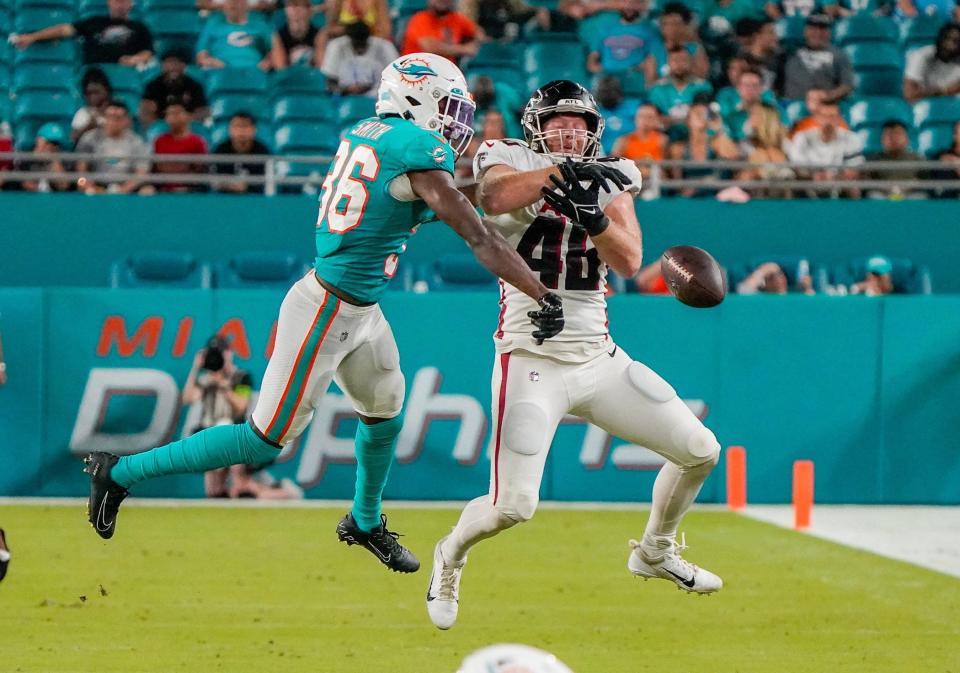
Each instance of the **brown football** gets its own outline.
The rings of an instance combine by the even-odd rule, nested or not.
[[[710,254],[700,248],[689,246],[675,246],[666,250],[661,259],[661,270],[667,285],[673,295],[683,303],[696,308],[707,308],[716,306],[722,302],[726,294],[726,284],[725,277],[719,265]]]

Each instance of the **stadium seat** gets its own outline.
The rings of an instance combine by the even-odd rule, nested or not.
[[[917,16],[903,20],[899,23],[900,31],[900,46],[904,53],[915,48],[933,44],[940,29],[945,22],[945,17],[939,14],[928,15],[919,13]]]
[[[26,10],[39,8],[74,12],[76,4],[74,0],[11,0],[8,4],[19,13]]]
[[[274,145],[278,154],[316,154],[333,155],[340,143],[339,126],[335,124],[318,122],[300,122],[284,124],[278,127],[274,133]]]
[[[143,0],[142,5],[146,15],[148,15],[159,10],[169,10],[173,9],[184,10],[191,10],[196,11],[196,0]]]
[[[302,277],[308,270],[310,265],[291,253],[258,251],[238,255],[216,267],[216,287],[224,289],[286,289]]]
[[[284,123],[294,121],[331,121],[338,116],[334,109],[334,101],[331,97],[324,95],[312,95],[301,94],[284,96],[275,100],[273,107],[273,119],[275,123]]]
[[[427,4],[425,0],[395,0],[390,3],[392,15],[396,17],[405,16],[410,16],[415,13],[426,9]]]
[[[915,127],[920,130],[930,127],[944,126],[952,128],[953,124],[960,119],[960,98],[954,97],[938,97],[918,101],[913,107],[913,122]]]
[[[141,73],[134,67],[117,64],[98,64],[96,67],[100,68],[106,75],[114,92],[117,93],[127,93],[135,95],[138,99],[143,92],[144,84]]]
[[[17,11],[14,20],[14,31],[18,33],[34,32],[56,24],[69,23],[74,20],[74,12],[70,9],[32,8]]]
[[[857,14],[838,21],[833,29],[833,42],[836,46],[843,47],[854,44],[875,43],[897,44],[897,28],[893,21],[886,17],[877,17],[867,14]]]
[[[477,66],[471,66],[464,71],[469,80],[478,76],[488,76],[496,82],[503,82],[514,83],[523,81],[524,75],[518,64],[510,65],[495,65],[488,64]]]
[[[789,129],[810,114],[804,101],[800,100],[795,100],[787,104],[784,110],[784,117],[785,123]]]
[[[275,98],[282,96],[296,94],[306,94],[317,95],[326,93],[326,78],[320,71],[314,68],[298,67],[291,67],[273,74],[270,83],[271,95]]]
[[[245,112],[251,115],[259,122],[267,117],[267,107],[265,98],[254,94],[236,93],[221,93],[210,100],[210,112],[214,123],[227,122],[235,114],[239,112]]]
[[[178,9],[174,8],[164,8],[149,11],[144,19],[154,38],[154,51],[159,57],[171,48],[184,49],[193,55],[202,25],[200,17],[195,8]]]
[[[847,115],[848,122],[853,130],[858,130],[868,127],[879,127],[889,120],[896,120],[905,124],[908,129],[912,127],[913,121],[913,112],[908,104],[901,98],[879,96],[862,98],[850,106]]]
[[[778,20],[775,25],[781,45],[789,54],[804,43],[804,39],[803,35],[805,26],[805,18],[802,16],[787,16]]]
[[[497,278],[480,264],[473,255],[465,253],[444,255],[425,268],[422,277],[431,291],[475,291],[492,290],[497,287]]]
[[[89,18],[93,16],[101,16],[108,15],[109,11],[105,0],[80,0],[77,12],[80,19]]]
[[[31,92],[18,96],[14,104],[14,118],[17,125],[24,122],[33,123],[51,121],[55,122],[68,121],[72,118],[79,106],[79,100],[72,95],[63,93],[37,92]]]
[[[73,65],[28,63],[20,66],[14,70],[11,90],[17,96],[33,91],[73,92],[75,87],[75,71]]]
[[[938,127],[927,128],[920,131],[917,137],[917,151],[929,158],[933,158],[942,152],[950,148],[953,143],[953,132],[951,127],[947,126],[936,126]]]
[[[882,130],[881,126],[868,126],[856,131],[863,144],[864,150],[864,154],[868,155],[880,152],[882,148],[881,140]]]
[[[22,122],[17,125],[14,135],[14,144],[16,150],[28,151],[34,148],[37,133],[40,127],[49,122],[37,121],[35,122]],[[69,138],[70,134],[70,127],[69,120],[64,120],[56,124],[61,128],[65,138]],[[70,149],[68,146],[62,149]]]
[[[265,94],[267,87],[267,75],[258,68],[227,68],[210,70],[207,80],[207,93],[210,98],[222,93],[232,93]]]
[[[375,115],[375,99],[367,96],[343,96],[338,107],[338,118],[341,125],[349,125],[361,120]]]
[[[477,54],[469,59],[465,64],[466,68],[485,66],[483,65],[506,66],[513,66],[519,61],[522,52],[519,45],[494,42],[487,42],[480,45]]]
[[[206,133],[209,138],[209,145],[211,151],[221,143],[229,138],[229,121],[223,121],[213,125]],[[258,122],[255,137],[269,148],[273,148],[273,129],[271,124],[262,122]]]
[[[10,71],[7,68],[0,66],[0,92],[10,92],[12,88],[12,80]],[[5,93],[0,93],[0,100],[9,100],[9,96]]]
[[[583,46],[578,42],[543,42],[529,45],[525,52],[523,60],[524,70],[528,75],[544,72],[545,70],[572,69],[582,68],[580,61],[585,60],[575,57],[583,52]],[[577,63],[572,67],[570,63]]]
[[[211,285],[211,271],[208,264],[200,262],[193,256],[187,253],[167,252],[151,252],[132,256],[115,262],[111,265],[110,276],[110,288],[196,288],[209,289]]]
[[[872,43],[850,45],[844,49],[853,63],[855,90],[859,96],[901,96],[903,59],[896,47],[891,44]]]
[[[0,37],[5,41],[7,37],[13,30],[13,20],[12,15],[5,7],[0,7]]]
[[[531,93],[550,81],[561,79],[566,79],[579,82],[588,80],[588,74],[584,68],[578,65],[572,66],[559,64],[552,67],[542,69],[538,72],[529,75],[526,80],[526,84],[527,90]]]
[[[895,292],[901,294],[932,294],[932,283],[930,273],[927,267],[915,264],[910,259],[891,258],[892,270],[891,275]],[[864,278],[868,256],[852,260],[848,265],[842,266],[835,270],[834,282],[848,285],[858,282]]]
[[[18,49],[14,51],[14,63],[18,66],[25,63],[50,63],[73,64],[77,59],[75,40],[71,39],[62,39],[35,43],[24,49]]]

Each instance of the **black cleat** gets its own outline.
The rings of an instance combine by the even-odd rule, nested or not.
[[[386,526],[386,516],[381,514],[381,525],[367,533],[359,529],[351,513],[347,513],[337,526],[337,533],[340,540],[348,545],[361,545],[370,551],[384,564],[396,572],[407,573],[416,572],[420,566],[418,559],[397,541],[399,534],[388,530]]]
[[[85,472],[91,475],[91,488],[87,511],[88,519],[100,537],[110,539],[114,533],[119,506],[124,498],[128,496],[128,491],[110,478],[110,471],[119,459],[116,455],[102,452],[93,452],[83,459]]]
[[[7,572],[9,562],[11,557],[9,549],[6,542],[5,533],[3,529],[0,529],[0,581],[3,580]]]

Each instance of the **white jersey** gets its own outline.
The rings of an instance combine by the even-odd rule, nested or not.
[[[529,206],[499,215],[488,217],[549,289],[563,299],[565,326],[561,333],[538,346],[531,337],[532,325],[526,313],[540,309],[535,301],[517,289],[501,280],[500,316],[494,337],[498,352],[521,350],[565,361],[580,362],[588,360],[609,347],[608,323],[605,297],[607,266],[601,259],[585,229],[558,213],[540,199]],[[474,159],[474,174],[478,181],[484,171],[495,165],[504,165],[521,172],[543,169],[556,163],[550,156],[533,151],[524,141],[508,139],[483,142]],[[634,197],[640,192],[642,178],[634,162],[622,159],[613,164],[628,176],[630,183],[627,189]],[[622,191],[616,185],[610,185],[611,193],[599,190],[599,204],[604,210]]]

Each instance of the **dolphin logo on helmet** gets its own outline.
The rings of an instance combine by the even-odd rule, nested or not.
[[[409,59],[399,63],[395,62],[391,66],[399,73],[401,81],[410,84],[416,84],[422,82],[428,77],[433,76],[437,76],[437,72],[422,60],[416,59]]]

